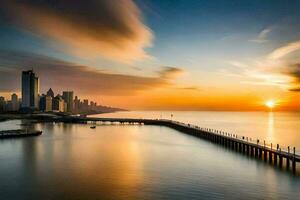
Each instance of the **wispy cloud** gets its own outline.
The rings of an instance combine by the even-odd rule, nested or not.
[[[201,89],[199,87],[195,86],[191,86],[189,87],[185,87],[175,88],[181,90],[195,91],[201,91]]]
[[[249,67],[247,64],[234,60],[229,60],[231,61],[227,61],[227,63],[238,68],[245,69]]]
[[[283,46],[278,48],[271,52],[268,56],[268,58],[273,60],[278,59],[280,59],[287,55],[296,51],[300,50],[300,40],[296,41],[295,41]]]
[[[87,0],[89,1],[79,0],[72,1],[68,0],[52,1],[21,0],[23,1],[13,0],[1,0],[0,13],[6,16],[10,20],[6,22],[16,25],[22,29],[47,38],[60,42],[64,47],[64,51],[86,58],[103,57],[116,61],[125,62],[130,62],[147,58],[150,56],[146,53],[145,48],[151,46],[153,36],[152,32],[143,22],[140,10],[132,0]]]
[[[227,61],[226,63],[235,68],[232,69],[228,68],[223,70],[222,73],[228,76],[232,76],[237,77],[241,79],[241,83],[254,85],[277,86],[286,90],[290,85],[292,78],[289,74],[283,73],[282,69],[286,67],[286,63],[280,60],[270,60],[267,56],[256,60],[252,60],[247,63],[245,63],[238,61]]]
[[[269,33],[273,30],[270,28],[265,28],[267,29],[263,29],[258,35],[255,39],[250,40],[251,42],[260,43],[264,43],[268,41],[267,36],[268,38]]]
[[[291,78],[286,74],[284,74],[277,69],[278,70],[271,68],[274,66],[267,66],[255,63],[256,64],[248,65],[242,65],[246,67],[241,68],[240,66],[232,65],[233,66],[238,68],[239,70],[234,69],[230,70],[224,70],[220,72],[223,74],[229,76],[236,77],[242,79],[241,83],[246,84],[255,85],[276,86],[283,88],[287,88],[290,82]]]
[[[292,79],[291,81],[291,85],[289,89],[289,91],[298,92],[300,92],[300,63],[296,63],[296,64],[289,65],[288,67],[282,69],[282,73],[285,74],[289,75]]]
[[[244,63],[239,61],[227,61],[227,63],[239,70],[231,70],[224,71],[224,75],[225,74],[232,76],[237,76],[241,77],[248,78],[248,80],[244,80],[243,83],[255,85],[267,85],[276,86],[292,91],[300,91],[300,59],[290,59],[287,55],[294,53],[300,49],[300,40],[298,40],[287,44],[277,48],[268,54],[264,57],[252,61],[248,63]]]
[[[165,66],[163,71],[160,71],[159,73],[162,78],[168,79],[172,79],[176,77],[184,72],[185,71],[181,69],[176,67]]]

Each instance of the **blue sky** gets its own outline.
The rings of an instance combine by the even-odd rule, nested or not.
[[[299,32],[289,32],[289,30],[279,30],[281,33],[271,32],[267,37],[272,40],[272,43],[263,45],[251,42],[250,40],[255,39],[263,29],[271,28],[278,29],[282,26],[290,30],[287,23],[291,23],[291,26],[295,26],[300,18],[299,7],[300,2],[294,1],[287,3],[285,1],[189,1],[139,1],[147,23],[155,33],[154,47],[149,50],[150,53],[159,58],[164,62],[178,63],[190,59],[196,59],[204,57],[230,57],[234,58],[238,55],[244,57],[259,56],[263,53],[267,52],[279,45],[299,37]],[[173,57],[179,53],[181,57]]]

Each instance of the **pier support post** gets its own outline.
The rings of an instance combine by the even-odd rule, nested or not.
[[[286,159],[286,166],[288,170],[290,166],[290,148],[288,145],[288,155]]]
[[[268,160],[267,159],[267,153],[266,149],[265,140],[264,141],[264,161]]]
[[[255,157],[258,157],[258,147],[257,146],[253,148],[255,148]]]
[[[296,165],[295,152],[295,147],[293,148],[293,152],[292,165],[292,169],[293,173],[296,173]]]
[[[258,153],[259,149],[258,151],[259,146],[258,148],[259,140],[257,138],[256,142],[257,140],[257,146],[255,148],[255,157],[258,157]]]
[[[254,153],[253,150],[253,146],[250,146],[250,154],[252,157]]]
[[[279,150],[280,154],[279,152],[279,167],[282,168],[283,158],[281,154],[281,147]]]
[[[260,147],[259,150],[259,157],[261,160],[262,156],[262,147]]]
[[[272,142],[271,144],[271,150],[269,152],[269,163],[272,163]]]
[[[242,154],[243,152],[243,143],[240,143],[240,150]]]
[[[267,152],[265,148],[264,150],[264,160],[266,163],[267,159]]]

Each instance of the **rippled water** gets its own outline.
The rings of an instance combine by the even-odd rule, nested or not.
[[[96,129],[90,129],[88,124],[77,124],[48,123],[44,124],[36,124],[34,128],[44,130],[43,135],[36,137],[4,140],[0,140],[0,199],[173,199],[299,199],[300,178],[291,174],[273,167],[266,163],[247,157],[214,144],[179,132],[166,127],[133,125],[98,125]],[[0,129],[18,128],[21,121],[0,122]]]

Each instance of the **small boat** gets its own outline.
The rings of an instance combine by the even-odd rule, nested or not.
[[[95,129],[97,127],[95,125],[90,127],[91,129]]]

